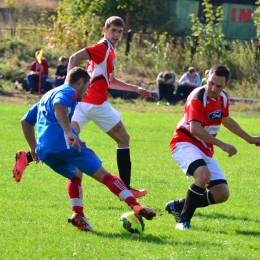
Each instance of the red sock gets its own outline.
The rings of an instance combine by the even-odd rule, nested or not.
[[[82,180],[83,179],[74,177],[73,179],[69,180],[68,179],[67,189],[70,200],[70,204],[73,212],[78,213],[80,216],[85,217],[84,214],[83,210],[84,210],[82,198],[83,198],[82,191],[82,185],[81,187]]]
[[[127,203],[131,208],[136,205],[139,205],[139,203],[137,203],[135,198],[126,186],[122,180],[118,177],[114,175],[110,174],[106,174],[103,178],[102,183],[107,186],[112,193],[119,197]]]

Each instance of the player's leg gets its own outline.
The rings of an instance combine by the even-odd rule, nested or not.
[[[155,211],[136,202],[136,200],[132,193],[131,193],[120,178],[114,175],[109,173],[102,167],[102,163],[92,150],[86,147],[81,147],[81,153],[74,156],[73,150],[77,150],[77,146],[65,154],[61,153],[60,154],[66,161],[66,155],[70,154],[69,158],[67,155],[67,160],[81,171],[92,177],[96,180],[102,183],[108,187],[110,191],[121,199],[125,201],[135,212],[139,217],[144,217],[149,220],[150,220],[156,215]]]
[[[73,164],[69,163],[70,159],[73,155],[70,150],[55,154],[51,154],[44,159],[44,163],[54,170],[56,172],[60,174],[68,179],[67,189],[70,201],[70,203],[73,213],[70,219],[67,221],[80,230],[93,232],[94,230],[89,221],[85,216],[84,212],[83,197],[83,193],[81,184],[82,182],[82,174]]]
[[[130,208],[134,210],[135,214],[139,217],[143,217],[149,220],[152,220],[155,216],[156,214],[154,210],[143,205],[141,205],[137,202],[135,197],[134,196],[125,185],[123,181],[118,177],[115,175],[109,173],[102,167],[100,167],[95,173],[90,176],[107,186],[110,191],[117,196],[122,200],[126,202],[126,203]]]
[[[131,178],[131,167],[130,150],[130,146],[129,144],[130,138],[121,120],[122,117],[119,112],[114,109],[109,102],[105,102],[101,105],[92,107],[90,111],[89,116],[96,125],[105,132],[113,139],[114,139],[117,144],[117,163],[120,177],[131,191],[137,199],[147,194],[147,189],[139,190],[134,189],[130,186]]]
[[[211,180],[211,174],[204,160],[200,150],[195,146],[191,144],[187,143],[178,143],[175,149],[172,153],[173,159],[178,163],[180,167],[187,177],[193,176],[195,180],[193,184],[188,189],[186,198],[185,198],[182,210],[180,211],[181,207],[178,207],[178,202],[176,201],[167,203],[166,210],[173,215],[178,222],[176,229],[181,229],[181,230],[190,228],[190,221],[203,196],[206,189],[206,184]]]

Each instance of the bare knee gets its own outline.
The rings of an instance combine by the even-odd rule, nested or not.
[[[75,177],[78,178],[82,179],[83,173],[79,170],[76,168],[75,173]]]
[[[101,166],[95,173],[90,176],[101,183],[103,183],[103,179],[105,175],[110,174]]]
[[[210,188],[209,190],[210,192],[213,196],[215,203],[222,203],[228,200],[228,199],[230,195],[229,189],[227,184],[222,183],[222,184],[217,185]]]
[[[107,132],[108,135],[115,140],[119,148],[120,147],[129,147],[130,139],[130,137],[125,128],[123,123],[121,121],[118,123],[111,129]]]

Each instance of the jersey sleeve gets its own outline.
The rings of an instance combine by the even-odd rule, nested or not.
[[[58,103],[66,107],[70,107],[74,102],[75,104],[77,97],[77,92],[71,89],[66,89],[66,91],[62,91],[57,93],[54,98],[53,101],[53,105],[57,103]]]
[[[194,99],[191,99],[190,103],[186,108],[187,119],[187,123],[189,123],[191,121],[197,121],[203,123],[204,119],[204,107],[201,101],[197,99],[193,98]]]
[[[96,64],[100,64],[104,59],[106,55],[107,47],[105,43],[99,43],[92,46],[86,47],[86,49],[89,53],[90,57],[90,60],[94,61]]]
[[[28,123],[33,126],[35,126],[35,125],[37,121],[38,104],[39,103],[37,103],[32,107],[31,107],[29,111],[24,115],[22,119],[26,121]]]
[[[227,99],[227,103],[225,107],[224,108],[223,113],[223,117],[225,117],[229,116],[229,107],[230,101],[228,97]]]

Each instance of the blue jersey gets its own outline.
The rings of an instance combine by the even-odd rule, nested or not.
[[[70,122],[76,106],[77,102],[77,92],[73,88],[66,84],[62,85],[62,86],[55,88],[44,95],[39,102],[34,105],[27,113],[23,118],[26,122],[33,126],[37,123],[36,133],[37,135],[37,140],[36,153],[39,159],[42,160],[46,157],[47,154],[60,152],[70,148],[67,136],[63,130],[61,126],[57,120],[55,114],[54,105],[58,103],[68,108],[68,117]],[[72,132],[77,135],[75,131]]]

